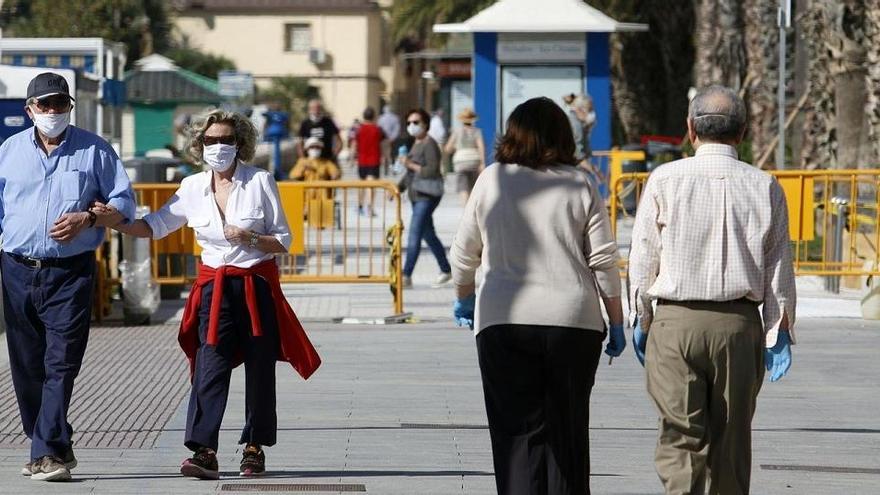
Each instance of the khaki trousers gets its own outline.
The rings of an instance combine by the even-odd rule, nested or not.
[[[751,466],[751,423],[764,374],[763,359],[764,338],[761,319],[756,304],[740,300],[725,303],[710,302],[660,303],[650,329],[646,350],[647,389],[660,414],[659,434],[655,456],[655,467],[668,495],[705,494],[707,482],[710,494],[736,495],[749,493]]]

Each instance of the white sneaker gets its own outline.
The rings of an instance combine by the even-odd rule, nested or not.
[[[403,289],[404,288],[411,288],[412,286],[412,281],[410,276],[403,275],[401,280]]]
[[[451,273],[441,273],[435,281],[432,287],[437,288],[445,286],[449,282],[451,281]]]
[[[44,456],[33,463],[31,470],[31,480],[38,481],[66,481],[71,479],[71,475],[69,470],[60,459],[52,456]]]

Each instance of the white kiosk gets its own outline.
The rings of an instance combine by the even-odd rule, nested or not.
[[[562,104],[562,96],[587,92],[593,98],[597,119],[590,138],[592,149],[610,149],[612,107],[610,73],[609,33],[616,32],[649,30],[646,24],[620,23],[580,0],[500,0],[463,23],[434,25],[434,33],[472,33],[474,38],[473,71],[473,89],[474,107],[480,118],[478,122],[486,143],[494,143],[497,134],[504,131],[504,123],[515,106],[532,97],[546,96]]]

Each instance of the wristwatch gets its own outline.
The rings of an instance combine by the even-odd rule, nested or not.
[[[88,228],[92,228],[95,224],[97,219],[97,215],[93,212],[91,211],[87,211],[89,218]]]
[[[251,248],[255,248],[259,240],[259,235],[255,232],[251,232],[250,240],[249,243],[249,247]]]

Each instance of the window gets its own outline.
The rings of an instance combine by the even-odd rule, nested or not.
[[[287,24],[285,27],[286,37],[285,50],[293,52],[308,52],[311,47],[311,28],[309,24]]]

